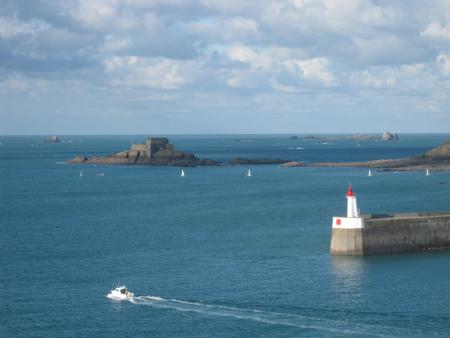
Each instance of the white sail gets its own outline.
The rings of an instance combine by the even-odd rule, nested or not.
[[[183,177],[185,176],[184,170],[181,170],[181,172],[180,176]]]
[[[83,170],[80,170],[80,172],[79,176],[82,177],[83,175]]]
[[[426,171],[426,176],[430,176],[429,170],[427,168]]]
[[[250,177],[252,176],[251,170],[249,169],[247,173],[247,176]]]
[[[371,177],[372,175],[370,168],[368,171],[368,176]]]

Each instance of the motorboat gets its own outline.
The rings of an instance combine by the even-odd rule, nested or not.
[[[116,300],[132,300],[134,296],[134,294],[128,291],[128,289],[123,285],[124,286],[119,286],[112,290],[111,291],[106,297]]]

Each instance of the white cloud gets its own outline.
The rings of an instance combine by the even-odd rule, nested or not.
[[[362,84],[366,86],[372,87],[376,89],[384,89],[393,88],[396,84],[397,81],[395,77],[391,75],[384,74],[370,71],[363,71],[360,75],[360,79]]]
[[[330,64],[329,59],[322,57],[310,59],[304,60],[289,60],[285,63],[288,69],[292,72],[300,72],[305,80],[319,82],[327,86],[331,86],[334,81],[333,75],[329,72],[328,68]]]
[[[83,24],[85,26],[89,28],[98,29],[102,29],[107,27],[110,25],[115,24],[114,20],[117,15],[117,0],[78,0],[78,6],[70,11],[73,17]]]
[[[36,90],[43,89],[47,86],[48,82],[44,79],[38,78],[33,78],[27,77],[22,74],[18,73],[11,73],[4,81],[0,82],[0,89],[6,90],[10,92],[10,91],[22,93],[30,93]]]
[[[231,47],[228,51],[228,55],[231,60],[240,62],[248,64],[252,69],[256,70],[265,71],[270,69],[272,65],[272,58],[268,55],[264,53],[259,53],[252,49],[248,47],[242,46],[238,46],[236,47]]]
[[[219,41],[230,42],[235,42],[259,36],[258,25],[256,21],[248,18],[238,17],[228,19],[220,19],[196,21],[186,25],[186,29],[190,32],[196,34],[201,38],[203,37],[215,43]]]
[[[124,37],[120,37],[113,35],[109,35],[105,36],[104,42],[101,48],[103,51],[107,52],[116,53],[125,50],[129,48],[131,44],[130,40]]]
[[[176,61],[168,59],[142,58],[134,56],[122,57],[116,56],[104,62],[105,69],[111,78],[111,83],[118,86],[137,87],[149,87],[157,89],[170,90],[176,89],[189,82],[193,66],[189,61]]]
[[[439,69],[443,75],[448,76],[450,75],[450,55],[442,53],[437,56],[436,61],[437,65]]]
[[[420,101],[416,101],[415,104],[417,110],[423,112],[439,113],[441,112],[441,108],[435,103],[434,102]]]
[[[11,39],[16,37],[20,35],[29,35],[35,37],[40,33],[50,28],[50,25],[42,21],[38,20],[34,20],[27,22],[22,22],[15,18],[0,17],[0,38],[5,39]]]
[[[429,23],[425,29],[420,33],[421,36],[434,39],[439,39],[450,40],[450,27],[442,25],[441,23],[437,21],[432,21],[434,22]]]

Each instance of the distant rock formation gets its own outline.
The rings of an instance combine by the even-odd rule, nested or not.
[[[305,164],[301,162],[295,161],[290,161],[292,162],[288,162],[281,164],[281,167],[300,167],[305,166]]]
[[[436,159],[449,159],[450,157],[450,141],[446,142],[440,146],[432,149],[430,151],[426,152],[424,156],[429,158]]]
[[[52,143],[56,143],[60,142],[60,138],[57,136],[52,136],[44,140],[42,141],[44,142]]]
[[[385,131],[382,136],[382,140],[385,141],[390,141],[397,140],[399,139],[398,134],[391,133],[387,131]]]
[[[82,156],[78,156],[67,162],[74,163],[99,164],[117,164],[140,165],[164,165],[190,167],[194,166],[211,165],[209,166],[219,165],[219,162],[207,159],[200,159],[193,154],[192,153],[177,151],[167,138],[160,138],[148,137],[144,144],[132,144],[131,148],[108,156],[100,157],[93,157],[89,158]]]
[[[282,164],[288,162],[287,160],[275,159],[251,159],[238,157],[229,161],[230,164],[235,165],[257,165],[276,164]]]
[[[304,137],[305,140],[312,141],[329,142],[345,140],[352,141],[371,141],[376,140],[381,138],[379,137],[375,137],[374,135],[366,134],[355,134],[353,135],[331,136],[319,136],[309,135]]]
[[[295,135],[293,136],[291,136],[292,141],[293,140],[295,140],[299,139],[299,137]]]
[[[450,171],[450,141],[446,141],[445,143],[435,148],[434,148],[422,155],[399,159],[376,160],[364,162],[345,162],[323,163],[314,163],[308,164],[308,166],[321,167],[362,167],[375,168],[379,171],[424,171],[428,169],[430,170],[443,171]]]

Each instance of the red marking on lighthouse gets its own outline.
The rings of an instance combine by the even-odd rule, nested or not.
[[[353,193],[352,187],[350,184],[346,194],[347,197],[352,197],[356,195]]]

